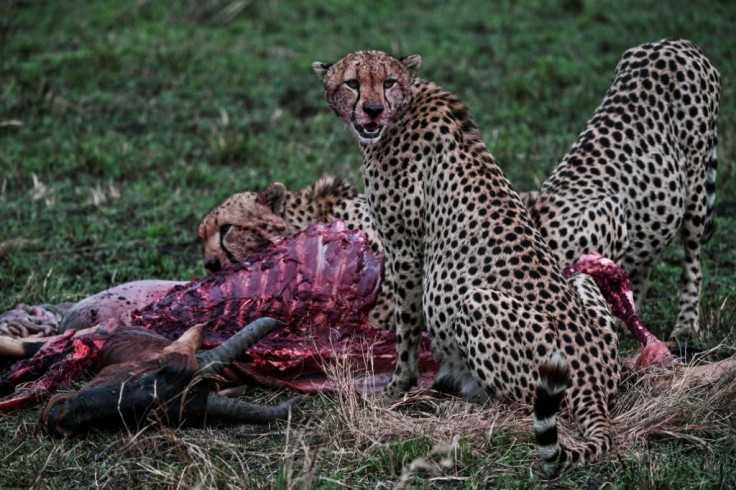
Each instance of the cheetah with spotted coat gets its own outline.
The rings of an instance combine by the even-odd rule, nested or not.
[[[331,222],[341,218],[350,229],[360,229],[364,231],[373,251],[378,254],[382,253],[382,247],[371,224],[364,196],[348,183],[327,175],[312,185],[297,192],[291,192],[282,183],[274,182],[259,192],[247,191],[231,196],[209,212],[199,225],[198,234],[204,245],[203,264],[208,271],[215,272],[231,264],[240,263],[253,253],[269,246],[276,240],[290,236],[314,222]],[[374,328],[393,328],[393,315],[391,298],[392,278],[386,273],[376,305],[372,310],[369,321]]]
[[[685,249],[677,323],[670,337],[685,339],[699,334],[699,308],[702,277],[700,256],[702,244],[712,235],[716,169],[716,124],[720,95],[720,75],[696,45],[686,40],[664,40],[630,49],[623,56],[616,69],[613,83],[599,107],[555,170],[538,191],[524,196],[535,223],[561,267],[569,266],[582,255],[596,251],[622,265],[631,278],[637,303],[645,299],[649,277],[654,261],[679,232]]]
[[[507,181],[483,142],[470,113],[458,98],[433,83],[414,77],[422,59],[417,54],[400,60],[377,50],[351,53],[334,64],[316,62],[312,66],[322,79],[328,103],[356,137],[364,155],[363,174],[367,204],[386,254],[388,270],[393,274],[398,362],[385,394],[389,399],[398,396],[416,383],[418,350],[423,321],[432,339],[432,349],[442,366],[435,386],[457,390],[472,396],[490,396],[534,404],[536,443],[550,474],[571,463],[591,460],[611,447],[612,439],[609,406],[615,398],[619,376],[617,341],[610,315],[592,280],[583,274],[566,281],[513,186]],[[566,448],[558,442],[555,415],[564,397],[585,438],[578,447]]]

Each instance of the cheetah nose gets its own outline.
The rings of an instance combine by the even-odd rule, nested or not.
[[[221,270],[221,266],[220,261],[216,258],[209,258],[211,259],[206,259],[204,265],[205,269],[206,269],[211,272],[217,272]]]
[[[384,111],[384,107],[379,104],[367,104],[367,103],[363,105],[363,109],[366,114],[371,117],[376,117],[380,115]]]

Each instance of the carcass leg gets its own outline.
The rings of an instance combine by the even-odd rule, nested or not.
[[[651,366],[670,368],[679,361],[669,350],[666,344],[660,340],[646,328],[636,311],[631,283],[625,271],[612,261],[597,253],[592,253],[583,256],[574,264],[563,271],[567,278],[575,274],[582,273],[591,276],[610,305],[613,314],[624,321],[628,329],[640,343],[643,349],[636,362],[635,368],[641,369]]]

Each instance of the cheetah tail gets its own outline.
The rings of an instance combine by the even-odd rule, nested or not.
[[[533,428],[535,433],[537,449],[544,462],[544,471],[551,476],[557,474],[568,458],[567,451],[560,444],[558,440],[557,424],[556,417],[570,378],[570,372],[569,367],[564,357],[560,352],[556,352],[550,359],[539,366],[539,381],[535,391]]]
[[[703,234],[701,238],[701,243],[706,243],[713,235],[716,228],[714,220],[714,210],[716,197],[715,184],[716,186],[717,163],[717,143],[714,142],[712,150],[709,156],[706,166],[706,181],[705,185],[706,193],[706,206],[705,225]]]

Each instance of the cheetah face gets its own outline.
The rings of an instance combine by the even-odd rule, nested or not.
[[[274,183],[261,193],[246,192],[233,195],[211,211],[199,225],[198,234],[204,245],[204,267],[211,272],[216,272],[232,264],[242,262],[252,254],[270,246],[274,241],[292,234],[296,231],[281,214],[286,190],[282,184]]]
[[[399,59],[378,51],[360,51],[349,54],[334,64],[315,62],[312,66],[322,79],[325,89],[325,96],[330,106],[335,112],[348,126],[361,144],[372,144],[378,142],[386,129],[403,115],[411,100],[411,89],[415,73],[421,62],[421,56],[414,55]]]

